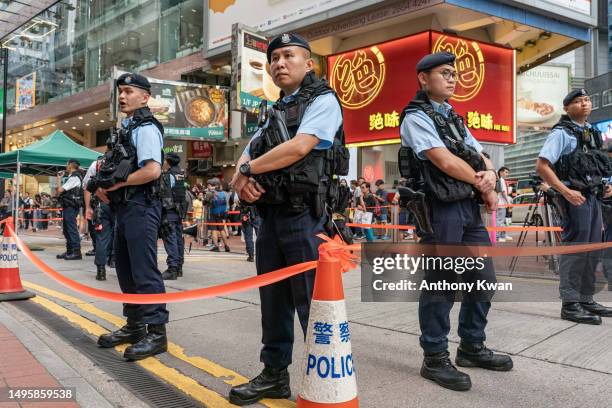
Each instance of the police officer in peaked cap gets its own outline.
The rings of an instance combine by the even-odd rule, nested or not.
[[[321,240],[315,235],[325,232],[329,218],[326,209],[328,202],[327,189],[332,182],[333,171],[340,167],[326,161],[331,155],[325,153],[338,151],[342,142],[342,116],[340,104],[332,89],[314,75],[309,43],[297,34],[285,33],[274,38],[269,44],[267,55],[273,81],[281,90],[281,98],[268,112],[268,120],[263,122],[237,163],[237,171],[231,182],[241,201],[256,204],[261,221],[256,242],[256,268],[259,275],[302,262],[316,260]],[[305,336],[307,329],[315,269],[260,289],[263,337],[260,359],[264,366],[263,371],[248,383],[233,387],[230,393],[230,402],[239,405],[253,404],[263,398],[287,398],[291,395],[287,366],[291,364],[294,333],[294,316],[296,311]],[[279,111],[284,114],[276,116]]]
[[[402,113],[400,129],[402,146],[400,150],[400,167],[403,177],[412,180],[419,180],[418,186],[427,197],[431,231],[419,231],[423,244],[457,244],[490,245],[489,235],[481,219],[478,197],[482,200],[489,212],[497,208],[497,195],[495,191],[496,173],[490,160],[483,155],[481,146],[470,133],[463,121],[448,102],[454,93],[458,78],[455,66],[455,55],[447,52],[439,52],[422,57],[416,67],[420,89]],[[420,343],[425,353],[420,375],[448,389],[465,391],[471,388],[471,381],[468,375],[456,369],[450,360],[447,337],[450,330],[449,314],[456,295],[453,291],[422,290],[419,302]],[[492,293],[475,292],[464,293],[459,316],[458,334],[461,340],[455,361],[458,366],[477,367],[499,371],[509,371],[513,365],[509,356],[495,354],[484,345],[485,331]],[[475,282],[479,280],[495,283],[495,274],[491,261],[487,258],[482,269],[468,269],[461,275],[463,281]],[[458,278],[456,271],[424,270],[424,279],[429,282],[447,281],[456,282]],[[405,174],[409,167],[414,174]]]
[[[60,174],[57,175],[58,183],[57,193],[59,194],[59,200],[62,206],[62,212],[63,216],[62,221],[63,233],[66,240],[66,252],[56,255],[56,259],[73,260],[78,260],[82,259],[80,237],[77,219],[79,212],[83,202],[83,191],[82,182],[83,178],[79,170],[80,162],[75,159],[71,159],[67,162],[66,169],[67,176],[63,184],[60,183]]]
[[[127,152],[130,172],[125,181],[118,182],[109,188],[98,187],[94,192],[103,202],[110,203],[116,214],[116,269],[120,287],[124,293],[148,294],[165,292],[164,283],[157,265],[157,240],[161,217],[161,204],[159,196],[159,181],[162,163],[163,127],[153,116],[147,106],[150,95],[151,86],[147,78],[138,74],[128,73],[120,76],[117,81],[119,109],[128,116],[122,122],[118,138],[112,143],[109,161],[121,161],[122,152]],[[169,315],[165,304],[132,304],[124,303],[123,312],[127,319],[126,325],[117,330],[99,337],[98,344],[102,347],[112,347],[122,344],[132,344],[124,351],[124,359],[138,360],[167,351],[166,325]],[[104,161],[99,171],[105,172]]]
[[[592,109],[592,102],[587,92],[583,88],[571,91],[563,100],[565,114],[555,126],[547,138],[539,154],[536,164],[536,171],[553,189],[562,195],[562,242],[580,244],[601,242],[602,219],[601,206],[598,195],[602,193],[605,199],[612,194],[610,185],[605,186],[605,191],[601,191],[603,179],[612,175],[609,158],[603,147],[601,133],[587,121]],[[561,318],[572,322],[597,325],[602,323],[601,317],[612,317],[612,308],[603,306],[593,300],[595,289],[597,257],[592,253],[562,255],[560,259],[559,273],[560,277],[559,287],[560,297],[562,301]]]

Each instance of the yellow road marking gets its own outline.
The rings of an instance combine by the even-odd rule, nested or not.
[[[174,357],[191,365],[217,378],[221,379],[227,384],[233,386],[248,382],[247,378],[232,370],[224,367],[214,362],[199,356],[190,356],[186,355],[182,347],[172,342],[168,342],[168,353]],[[22,285],[28,288],[39,292],[76,305],[80,309],[100,318],[118,327],[125,325],[125,319],[102,310],[85,301],[45,287],[26,281],[22,281]],[[296,406],[294,402],[289,400],[263,399],[259,403],[270,408],[293,408]],[[88,320],[78,315],[77,315],[86,321],[92,323]]]
[[[191,378],[182,374],[175,369],[167,366],[156,358],[148,358],[135,362],[148,371],[179,389],[193,398],[211,408],[228,408],[236,406],[229,402],[219,394],[203,386]],[[105,328],[43,297],[39,296],[31,299],[31,300],[52,312],[67,319],[72,323],[80,327],[96,337],[109,331]],[[120,353],[124,351],[127,345],[114,347]]]

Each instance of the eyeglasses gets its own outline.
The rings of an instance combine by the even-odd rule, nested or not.
[[[445,69],[441,71],[435,71],[442,75],[442,76],[445,80],[449,80],[452,77],[453,80],[457,81],[458,79],[458,75],[457,71],[452,71],[448,69]]]

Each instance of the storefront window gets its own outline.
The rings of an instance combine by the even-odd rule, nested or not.
[[[63,0],[31,20],[4,41],[3,45],[9,47],[8,112],[12,113],[56,100],[102,84],[110,79],[113,66],[132,71],[142,71],[153,67],[161,62],[172,60],[198,51],[202,46],[203,2],[199,0]]]

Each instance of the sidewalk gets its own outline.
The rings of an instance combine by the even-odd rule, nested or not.
[[[118,406],[143,407],[141,402],[98,369],[87,359],[39,323],[8,303],[0,303],[0,351],[3,355],[0,359],[0,408],[28,407],[63,408],[89,407],[98,408],[107,408]],[[53,389],[71,391],[76,398],[60,400],[25,400],[12,403],[8,397],[8,389],[40,389],[38,390]]]

